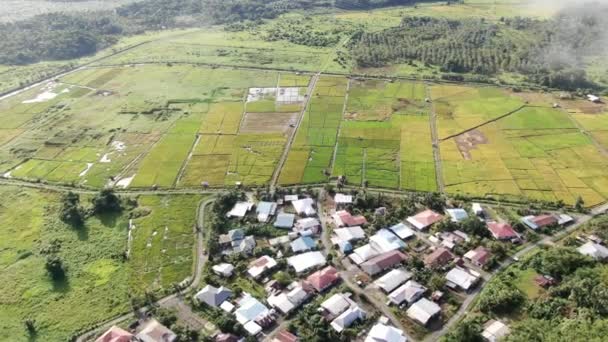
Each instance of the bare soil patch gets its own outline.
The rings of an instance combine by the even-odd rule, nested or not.
[[[456,137],[455,138],[458,148],[462,155],[465,160],[472,160],[471,156],[470,151],[474,149],[481,144],[486,144],[489,142],[487,138],[481,131],[477,130],[472,130]]]
[[[286,133],[292,129],[293,129],[297,121],[298,113],[246,113],[239,132],[248,133],[270,133],[279,132]]]

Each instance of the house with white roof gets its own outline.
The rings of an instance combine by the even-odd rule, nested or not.
[[[366,312],[357,305],[353,305],[342,313],[332,321],[330,325],[333,329],[339,333],[348,328],[356,321],[360,320],[364,320],[366,316]]]
[[[218,275],[224,277],[228,277],[232,276],[234,270],[234,266],[232,264],[226,263],[219,263],[221,264],[214,265],[212,268],[213,272]]]
[[[452,209],[446,209],[447,214],[450,216],[452,222],[461,222],[468,218],[468,214],[465,209],[459,208],[456,208]]]
[[[277,207],[277,203],[273,202],[268,202],[262,201],[257,204],[256,209],[257,216],[258,222],[260,222],[265,223],[269,221],[270,217],[274,215],[276,211]]]
[[[302,234],[307,232],[311,234],[316,234],[319,232],[321,224],[319,220],[316,218],[304,218],[297,221],[295,226],[293,230],[298,233]]]
[[[471,208],[474,214],[479,217],[483,217],[485,216],[485,212],[481,204],[477,203],[472,203],[472,208]]]
[[[372,258],[380,254],[382,254],[381,253],[372,247],[371,244],[367,244],[362,246],[355,249],[349,256],[349,257],[355,264],[359,265]]]
[[[458,288],[462,290],[467,291],[471,289],[475,285],[479,279],[479,277],[474,275],[459,267],[455,267],[447,273],[445,277],[447,281],[447,286],[451,288]]]
[[[270,306],[280,311],[281,313],[286,314],[290,313],[294,309],[296,308],[296,305],[289,300],[286,293],[281,293],[277,295],[272,295],[266,299]]]
[[[409,317],[423,325],[427,325],[432,319],[440,315],[441,311],[441,307],[435,303],[425,298],[421,298],[411,306],[406,312]]]
[[[427,290],[424,286],[413,280],[406,281],[406,283],[395,290],[388,295],[390,302],[396,305],[400,305],[405,302],[410,305],[422,297]]]
[[[299,195],[285,195],[284,197],[284,201],[286,202],[290,202],[297,201],[299,197],[297,196]]]
[[[274,223],[274,227],[287,229],[291,229],[293,227],[295,219],[295,215],[294,214],[282,212],[278,214]]]
[[[484,324],[484,329],[482,333],[482,337],[489,342],[497,342],[507,336],[510,332],[509,327],[500,321],[494,320],[490,320]]]
[[[352,204],[353,202],[353,196],[351,195],[347,195],[340,193],[336,193],[334,197],[334,201],[336,204],[337,205],[341,205]]]
[[[378,323],[374,325],[368,334],[364,342],[407,342],[407,338],[402,330],[396,328],[391,326],[386,325],[382,323]]]
[[[232,296],[232,292],[228,289],[222,286],[218,288],[208,285],[202,289],[194,296],[197,301],[208,305],[214,307],[218,307],[226,300]]]
[[[363,229],[359,226],[355,226],[353,227],[338,228],[333,230],[334,238],[333,236],[332,241],[335,245],[340,241],[344,241],[351,242],[363,239],[365,238],[365,233]]]
[[[267,316],[270,312],[268,308],[263,304],[249,294],[245,293],[242,299],[238,303],[238,308],[235,312],[235,316],[238,322],[243,325],[250,321],[254,321],[262,317]]]
[[[277,266],[276,260],[270,256],[264,255],[255,260],[249,264],[249,268],[247,271],[248,275],[255,279],[259,278],[263,273]]]
[[[375,281],[374,285],[383,290],[384,292],[389,293],[399,286],[407,281],[413,277],[412,273],[404,269],[394,269],[384,275]]]
[[[415,235],[415,233],[413,230],[403,223],[399,223],[389,228],[393,233],[403,240],[407,240]]]
[[[350,298],[349,294],[340,293],[336,293],[328,299],[321,303],[321,307],[327,315],[332,317],[336,317],[347,309],[352,305],[356,305]]]
[[[253,208],[254,204],[255,203],[249,202],[237,202],[235,205],[227,214],[228,217],[235,217],[242,218]]]
[[[384,253],[403,248],[406,246],[404,242],[388,230],[386,229],[380,229],[377,233],[370,237],[369,241],[371,246],[380,253]]]
[[[316,214],[316,210],[314,208],[314,200],[311,198],[305,198],[298,200],[292,201],[292,206],[293,204],[294,209],[299,215],[310,216],[314,215]]]
[[[601,260],[608,259],[608,249],[602,245],[596,243],[589,241],[584,244],[577,249],[581,254],[589,256],[597,260]]]
[[[326,260],[322,253],[318,251],[314,251],[296,255],[288,258],[287,261],[289,265],[293,267],[297,274],[308,270],[315,267],[322,266],[326,264]]]

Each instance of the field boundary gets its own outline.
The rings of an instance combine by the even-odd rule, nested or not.
[[[479,128],[489,124],[500,120],[516,113],[526,108],[547,108],[542,106],[537,106],[523,105],[507,113],[479,124],[457,133],[439,139],[441,142],[449,140]]]

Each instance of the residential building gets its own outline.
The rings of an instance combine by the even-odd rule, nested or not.
[[[349,328],[354,322],[360,320],[364,320],[366,316],[366,312],[357,305],[353,305],[342,313],[331,322],[330,326],[336,331],[340,333],[345,329]]]
[[[276,260],[270,256],[264,255],[255,260],[249,264],[248,275],[255,279],[259,278],[263,273],[277,266]]]
[[[587,97],[587,98],[590,102],[597,103],[601,103],[601,98],[597,96],[592,94],[588,94]]]
[[[235,335],[227,333],[220,333],[214,338],[214,342],[240,342],[245,340]]]
[[[491,257],[491,252],[482,246],[478,246],[477,248],[468,252],[464,255],[464,259],[468,260],[473,264],[481,268],[482,268],[487,264]]]
[[[293,227],[295,219],[295,215],[294,214],[281,212],[277,216],[274,225],[274,227],[287,229],[291,229]]]
[[[379,255],[365,262],[360,265],[361,269],[369,275],[374,275],[399,264],[406,260],[406,255],[396,250],[385,253]]]
[[[139,341],[144,342],[173,342],[177,340],[177,335],[172,331],[160,323],[155,319],[149,319],[141,325],[141,329],[136,336]]]
[[[390,302],[396,305],[400,305],[404,302],[406,302],[408,306],[415,302],[422,297],[427,290],[424,286],[413,280],[409,280],[403,285],[399,287],[388,295]]]
[[[291,202],[297,214],[305,216],[311,216],[316,214],[316,210],[314,208],[314,200],[311,198],[303,198],[305,199],[295,200]]]
[[[292,241],[290,245],[292,250],[294,253],[298,253],[302,252],[309,251],[316,248],[316,244],[315,240],[310,237],[306,236],[305,236],[295,239],[297,240]]]
[[[130,342],[135,341],[135,336],[129,332],[117,326],[113,326],[103,334],[96,339],[95,342]]]
[[[337,270],[333,266],[329,266],[314,273],[307,277],[306,281],[318,292],[322,292],[331,287],[338,282],[340,278]]]
[[[413,277],[412,273],[403,269],[393,269],[375,281],[374,285],[383,290],[384,292],[389,293],[391,292],[400,285],[404,283]]]
[[[359,226],[353,226],[355,227],[338,228],[333,230],[334,238],[333,236],[332,241],[335,245],[340,241],[345,241],[350,242],[360,240],[365,238],[365,233],[363,229]]]
[[[273,202],[268,202],[262,201],[257,204],[256,211],[258,223],[259,222],[265,223],[268,222],[271,216],[275,215],[277,207],[277,203]]]
[[[494,320],[490,320],[484,324],[484,329],[482,333],[482,337],[489,342],[497,342],[501,340],[508,335],[510,331],[509,327],[500,321]]]
[[[214,265],[212,268],[213,272],[218,275],[224,277],[231,277],[233,273],[234,269],[234,265],[227,263],[219,263],[221,264]]]
[[[410,228],[403,223],[399,223],[389,228],[393,233],[403,240],[407,240],[415,235],[415,232]]]
[[[402,240],[388,230],[386,229],[380,229],[377,233],[370,237],[369,242],[372,248],[376,250],[380,253],[384,253],[400,249],[405,247],[406,245]]]
[[[443,219],[443,216],[429,209],[419,213],[417,215],[413,216],[407,218],[407,222],[419,230],[424,230]]]
[[[475,215],[479,217],[484,218],[485,216],[485,211],[481,205],[482,204],[476,203],[472,203],[472,210]]]
[[[596,243],[589,241],[578,248],[579,253],[589,256],[597,260],[603,260],[608,259],[608,248]]]
[[[254,204],[255,203],[249,202],[237,202],[235,205],[227,214],[228,217],[233,217],[242,218],[253,208]]]
[[[441,307],[435,303],[425,298],[421,298],[411,306],[406,312],[409,317],[423,325],[427,325],[432,319],[440,315],[441,311]]]
[[[372,328],[368,334],[364,342],[407,342],[407,339],[403,331],[394,327],[386,325],[381,323],[376,323]]]
[[[272,341],[273,342],[297,342],[300,340],[294,335],[287,330],[283,330],[278,333],[275,336]]]
[[[374,249],[371,245],[372,244],[367,244],[362,246],[355,249],[352,254],[349,255],[349,257],[355,264],[359,265],[368,260],[380,254],[380,252]]]
[[[537,275],[534,279],[535,283],[539,286],[545,288],[547,288],[556,284],[557,284],[557,282],[553,277],[546,275]]]
[[[335,213],[332,216],[337,227],[344,227],[361,226],[367,224],[367,221],[365,217],[361,215],[355,216],[351,215],[348,211],[343,210]]]
[[[333,295],[328,299],[326,300],[320,305],[323,311],[325,317],[331,320],[336,317],[340,314],[345,311],[352,305],[357,305],[349,298],[350,294],[338,293]]]
[[[558,225],[558,219],[554,215],[548,214],[542,214],[544,215],[532,216],[527,216],[522,218],[522,222],[531,229],[535,230],[554,225]]]
[[[353,202],[353,196],[351,195],[347,195],[340,193],[336,193],[334,197],[334,201],[336,205],[337,206],[341,206],[354,203]]]
[[[314,218],[305,218],[297,221],[295,227],[294,226],[294,231],[298,232],[303,235],[307,234],[305,233],[312,234],[317,234],[320,230],[320,228],[321,224],[318,219]]]
[[[447,273],[445,277],[447,281],[447,286],[451,288],[465,290],[463,291],[468,291],[478,282],[479,278],[478,276],[472,274],[466,270],[458,267],[455,267]]]
[[[296,255],[291,257],[287,260],[288,264],[294,268],[297,273],[301,273],[315,267],[322,266],[326,264],[326,260],[322,253],[318,251],[308,252]]]
[[[290,243],[291,239],[290,239],[289,235],[285,235],[270,239],[269,238],[268,242],[270,246],[284,245],[288,243]]]
[[[284,198],[284,202],[290,202],[297,201],[299,197],[298,195],[285,195]]]
[[[455,257],[447,248],[439,247],[434,251],[430,254],[426,256],[424,260],[424,264],[429,267],[435,268],[442,267],[446,265],[455,259]]]
[[[255,238],[252,236],[248,236],[241,240],[240,243],[233,250],[234,253],[251,254],[253,251],[256,245]]]
[[[214,307],[218,307],[225,301],[232,296],[232,291],[222,286],[218,288],[210,285],[207,285],[194,296],[196,300],[200,303],[204,303],[210,306]]]
[[[461,222],[467,219],[468,218],[468,214],[465,209],[459,208],[454,208],[452,209],[446,209],[447,214],[450,216],[452,222]]]
[[[269,309],[255,298],[247,293],[245,293],[242,299],[238,303],[238,308],[235,312],[235,316],[238,322],[243,325],[251,321],[255,321],[266,316],[270,313]]]
[[[495,239],[503,241],[506,240],[510,240],[519,238],[519,236],[511,226],[512,225],[506,224],[508,223],[488,222],[487,226],[492,235]]]

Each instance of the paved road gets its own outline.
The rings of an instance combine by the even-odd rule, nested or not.
[[[530,244],[516,253],[511,257],[501,263],[497,269],[485,279],[488,283],[497,274],[504,269],[511,265],[517,260],[540,246],[552,244],[563,237],[571,233],[585,224],[595,217],[603,214],[608,211],[608,203],[592,209],[589,214],[579,217],[577,222],[552,236],[547,236],[535,243]],[[442,329],[427,336],[423,341],[427,342],[439,341],[440,337],[448,333],[452,326],[458,322],[468,311],[470,305],[482,290],[482,286],[479,286],[472,294],[467,297],[455,315],[444,325]]]
[[[199,206],[197,217],[196,229],[197,241],[197,255],[194,268],[194,276],[191,281],[189,286],[185,288],[182,292],[187,292],[193,289],[198,289],[201,280],[203,267],[209,258],[204,248],[204,229],[205,211],[206,207],[214,201],[214,199],[209,199],[202,202]],[[184,303],[184,299],[179,292],[162,298],[155,302],[155,306],[170,307],[178,310],[178,316],[187,322],[193,322],[194,324],[205,325],[206,323],[199,316],[192,312],[188,305]],[[84,342],[90,340],[112,326],[120,324],[129,320],[135,319],[134,313],[130,312],[100,324],[95,328],[83,334],[77,338],[76,342]],[[138,311],[147,311],[149,307],[143,307]]]

